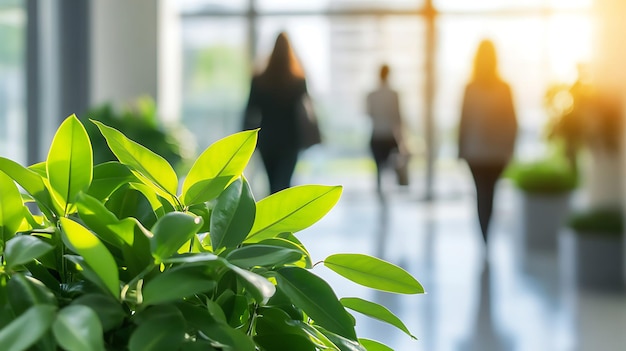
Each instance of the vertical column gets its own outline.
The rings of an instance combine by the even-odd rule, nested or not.
[[[435,76],[436,65],[435,67],[436,51],[436,28],[435,24],[437,14],[434,8],[431,0],[426,0],[424,6],[426,26],[425,31],[424,91],[425,92],[424,111],[424,127],[426,147],[426,155],[425,200],[432,200],[434,197],[434,189],[435,163],[437,155],[436,134],[436,127],[434,114]]]
[[[39,5],[37,0],[28,0],[26,4],[27,19],[26,37],[26,93],[27,109],[26,113],[27,139],[27,149],[26,158],[27,164],[32,164],[39,161],[40,139],[39,135],[35,135],[40,128],[39,121],[39,87],[40,83],[39,56]]]
[[[91,105],[106,103],[111,103],[117,106],[123,105],[142,95],[147,95],[156,100],[158,95],[158,11],[161,0],[92,0],[90,9],[92,17],[91,30],[91,86],[90,101]]]

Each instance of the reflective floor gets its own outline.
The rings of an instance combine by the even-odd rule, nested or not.
[[[394,327],[357,315],[357,329],[359,336],[380,341],[397,350],[452,351],[478,350],[559,351],[626,350],[626,293],[580,291],[574,288],[571,269],[559,263],[559,255],[552,253],[521,256],[518,241],[520,235],[519,194],[505,181],[499,183],[488,251],[484,247],[475,216],[474,202],[470,181],[463,172],[452,172],[437,179],[437,200],[429,202],[423,200],[419,177],[407,188],[396,187],[390,179],[386,199],[382,203],[374,192],[371,175],[346,174],[330,175],[313,172],[305,176],[296,174],[296,183],[344,184],[344,193],[338,205],[320,222],[298,234],[317,262],[330,254],[342,252],[364,253],[378,256],[403,267],[415,276],[425,287],[427,294],[407,296],[376,292],[353,284],[319,264],[314,271],[329,281],[339,297],[357,296],[381,303],[401,318],[418,340],[414,340]]]

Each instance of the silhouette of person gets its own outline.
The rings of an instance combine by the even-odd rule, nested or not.
[[[378,193],[382,194],[381,180],[382,172],[388,161],[392,152],[397,151],[401,155],[408,155],[402,135],[403,124],[400,111],[398,93],[390,87],[388,80],[390,69],[388,65],[384,64],[380,68],[379,74],[380,80],[378,88],[367,95],[367,113],[372,121],[372,131],[370,141],[370,147],[376,166],[376,184]]]
[[[517,131],[517,122],[511,90],[508,84],[499,77],[497,66],[497,57],[495,47],[491,40],[482,40],[479,45],[474,60],[473,75],[465,89],[461,113],[458,144],[459,157],[467,162],[475,183],[478,216],[483,239],[487,243],[489,223],[492,216],[495,185],[513,154]]]
[[[244,115],[244,129],[252,129],[260,127],[257,146],[267,173],[271,194],[291,186],[291,180],[298,158],[301,136],[298,129],[298,114],[302,112],[302,101],[308,96],[305,76],[301,64],[297,58],[286,33],[282,31],[277,37],[275,45],[264,70],[252,78],[248,100]]]

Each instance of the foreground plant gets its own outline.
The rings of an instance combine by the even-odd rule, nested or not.
[[[92,146],[84,127],[74,115],[64,121],[55,135],[46,162],[26,167],[0,157],[0,346],[7,351],[33,350],[231,350],[235,351],[276,350],[390,350],[378,341],[356,338],[354,317],[348,311],[356,311],[396,326],[413,338],[403,323],[385,307],[356,297],[339,299],[328,284],[313,273],[311,255],[293,234],[317,222],[336,204],[342,191],[340,186],[307,185],[287,189],[256,202],[242,173],[254,151],[258,131],[236,133],[211,145],[198,159],[185,178],[180,192],[176,173],[164,159],[100,122],[95,122],[118,161],[93,166]],[[325,258],[323,264],[344,277],[368,287],[403,294],[423,293],[423,287],[403,269],[373,257],[357,254],[338,254]],[[22,195],[16,183],[26,192]]]

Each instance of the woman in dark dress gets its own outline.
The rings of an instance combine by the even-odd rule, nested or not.
[[[473,177],[476,189],[478,216],[483,239],[487,242],[489,224],[492,214],[495,185],[513,154],[517,132],[517,123],[511,90],[508,84],[500,78],[497,68],[497,58],[495,48],[492,42],[488,40],[483,40],[478,47],[474,62],[473,76],[465,89],[461,115],[459,135],[459,157],[467,162]]]
[[[297,162],[300,145],[300,138],[298,124],[298,114],[302,112],[303,101],[307,96],[307,86],[303,70],[292,48],[285,32],[279,34],[265,70],[252,78],[249,97],[244,118],[244,129],[260,128],[257,148],[261,155],[268,177],[271,194],[289,187],[293,173]]]

